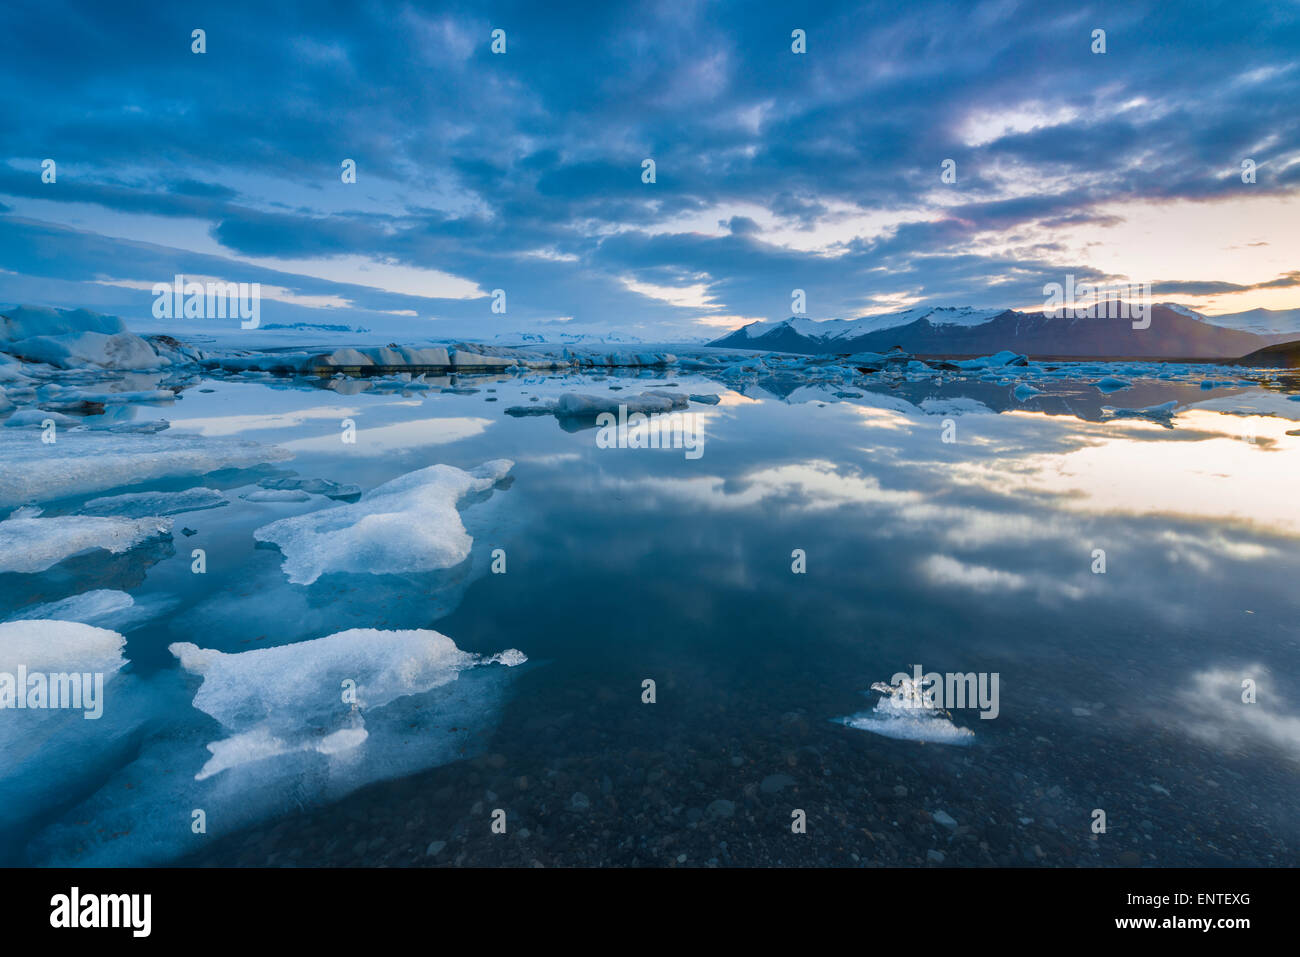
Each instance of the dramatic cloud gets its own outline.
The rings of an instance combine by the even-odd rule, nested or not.
[[[554,322],[668,338],[788,314],[792,288],[805,289],[813,318],[849,317],[915,303],[1033,307],[1063,275],[1153,281],[1156,293],[1217,311],[1300,306],[1295,254],[1300,238],[1300,11],[1288,2],[1186,8],[1157,1],[1089,5],[1019,2],[812,5],[682,0],[654,5],[377,3],[354,7],[231,2],[123,10],[95,3],[7,5],[0,13],[6,44],[0,82],[0,301],[34,301],[148,315],[151,285],[180,272],[275,285],[270,320],[392,325],[416,335],[475,334]],[[491,314],[491,290],[507,290],[507,316]],[[191,32],[206,30],[206,53],[191,53]],[[806,31],[807,53],[791,52],[793,29]],[[42,160],[57,161],[57,182],[42,182]],[[356,183],[341,182],[343,160],[356,160]],[[495,28],[506,30],[506,53],[490,50]],[[1106,53],[1092,53],[1095,29],[1106,30]],[[955,162],[955,183],[940,179],[945,159]],[[654,183],[643,182],[643,160],[654,160]]]

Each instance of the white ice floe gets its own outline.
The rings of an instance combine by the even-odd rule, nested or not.
[[[118,434],[71,431],[60,433],[55,444],[45,445],[37,437],[0,431],[0,506],[49,501],[73,495],[85,495],[157,479],[196,476],[227,468],[243,468],[290,459],[293,454],[283,449],[246,441],[163,434],[157,435]]]
[[[1174,415],[1178,404],[1174,399],[1167,402],[1147,407],[1134,409],[1102,406],[1101,411],[1105,414],[1115,418],[1145,418],[1157,420],[1168,420]]]
[[[135,604],[132,596],[123,591],[104,589],[98,589],[53,602],[29,606],[9,616],[6,621],[46,619],[77,622],[120,630],[120,624],[111,624],[129,615]]]
[[[117,672],[125,663],[122,654],[126,639],[116,632],[72,621],[52,620],[18,620],[0,624],[0,672],[13,675],[21,665],[29,672],[52,674],[77,672],[103,673],[106,677]],[[12,722],[0,721],[0,727]]]
[[[992,355],[965,360],[955,361],[955,365],[964,370],[978,370],[997,369],[1027,365],[1027,357],[1021,354],[1005,350]]]
[[[81,792],[89,795],[48,826],[21,831],[28,864],[121,866],[164,863],[205,846],[216,836],[343,796],[372,782],[407,776],[474,754],[498,716],[513,670],[526,656],[516,650],[483,657],[460,651],[449,638],[429,630],[388,631],[360,628],[298,643],[229,654],[182,643],[170,646],[184,668],[155,675],[149,688],[132,687],[129,675],[116,678],[103,722],[78,721],[83,761],[96,760],[111,732],[110,720],[127,730],[144,717],[156,729],[127,754],[115,754],[116,767],[95,766],[99,776]],[[82,771],[73,751],[64,748],[68,764],[54,763],[53,794],[61,794]],[[195,835],[189,824],[195,807],[206,811],[206,834]],[[28,773],[18,784],[20,799],[36,777]],[[0,775],[0,799],[9,784]],[[0,837],[8,821],[0,818]]]
[[[1024,401],[1035,396],[1044,394],[1042,391],[1028,384],[1023,383],[1014,387],[1013,395],[1017,401]]]
[[[364,715],[401,697],[420,694],[457,679],[462,671],[480,665],[496,663],[514,667],[527,659],[515,649],[487,658],[461,651],[450,638],[431,630],[386,631],[371,629],[352,629],[329,636],[295,644],[230,654],[200,648],[189,642],[169,646],[185,670],[203,677],[193,705],[213,717],[235,735],[207,747],[213,756],[197,775],[198,781],[243,763],[303,750],[333,755],[360,745],[366,740]]]
[[[147,541],[169,534],[172,524],[170,519],[151,518],[135,519],[88,516],[63,516],[9,519],[0,523],[0,572],[37,573],[45,570],[71,556],[95,549],[102,549],[119,554]]]
[[[566,393],[553,403],[539,403],[535,405],[509,408],[506,413],[517,415],[536,415],[553,414],[562,418],[577,418],[594,417],[602,413],[619,414],[621,408],[628,413],[656,414],[688,408],[690,396],[663,390],[648,390],[639,394],[592,395],[576,393]]]
[[[836,720],[854,729],[869,731],[889,738],[956,745],[968,745],[974,741],[974,731],[955,725],[947,711],[927,704],[921,682],[900,675],[900,683],[893,685],[877,682],[872,685],[872,690],[880,693],[881,697],[874,709]]]
[[[246,501],[257,503],[298,503],[310,501],[312,497],[308,492],[298,489],[270,489],[260,488],[240,495]]]
[[[49,421],[61,428],[67,428],[81,425],[81,420],[58,412],[39,409],[23,409],[15,412],[4,421],[4,426],[12,428],[46,428]]]
[[[87,367],[127,370],[149,370],[171,365],[171,360],[160,356],[149,342],[130,332],[120,319],[83,310],[60,310],[43,307],[18,307],[0,318],[0,351],[34,362],[40,362],[64,369]]]
[[[1110,394],[1122,390],[1131,386],[1131,382],[1112,375],[1107,375],[1095,383],[1096,388],[1104,394]]]
[[[187,490],[175,492],[151,492],[131,493],[93,499],[85,503],[78,511],[83,515],[112,516],[138,518],[153,516],[165,516],[220,507],[228,505],[229,501],[220,491],[205,487],[196,487]]]
[[[962,396],[943,398],[928,398],[921,401],[919,409],[929,415],[994,414],[993,410],[983,403],[973,398]]]
[[[286,518],[258,528],[254,533],[256,540],[277,544],[284,555],[283,567],[291,583],[312,584],[324,573],[337,572],[392,574],[428,571],[456,566],[468,556],[473,543],[457,511],[457,503],[468,494],[486,491],[507,475],[514,463],[500,458],[468,471],[440,464],[403,475],[364,494],[358,502]]]

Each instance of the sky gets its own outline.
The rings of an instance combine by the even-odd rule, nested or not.
[[[1042,309],[1045,283],[1150,281],[1156,301],[1177,301],[1212,314],[1300,307],[1300,13],[1297,2],[1056,4],[1051,2],[790,4],[769,2],[539,3],[24,3],[0,5],[0,302],[86,307],[132,319],[151,316],[154,285],[176,276],[261,284],[262,323],[333,323],[418,337],[507,335],[522,330],[627,334],[653,341],[720,335],[749,321],[787,318],[800,288],[811,319],[851,318],[925,304]],[[193,53],[193,30],[204,29],[205,53]],[[342,163],[356,162],[355,182],[343,182]],[[1243,182],[1242,161],[1254,161],[1254,182]],[[504,30],[504,52],[493,52],[493,31]],[[492,310],[496,290],[504,290],[504,314]]]

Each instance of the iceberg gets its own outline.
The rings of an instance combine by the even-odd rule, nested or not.
[[[124,370],[151,370],[170,365],[172,360],[160,356],[149,342],[130,332],[120,319],[83,310],[60,310],[44,307],[17,307],[0,318],[0,351],[33,362],[39,362],[63,369],[87,367]]]
[[[178,492],[151,492],[131,493],[93,499],[85,503],[78,511],[83,515],[110,516],[138,518],[153,516],[165,516],[226,506],[230,502],[217,490],[201,486]]]
[[[56,444],[46,445],[25,434],[0,434],[0,507],[48,501],[75,495],[87,495],[157,479],[193,477],[228,468],[246,468],[292,458],[292,453],[282,448],[241,440],[165,434],[103,433],[78,430],[60,432]]]
[[[954,361],[954,365],[963,370],[988,370],[1029,365],[1025,355],[1004,350],[992,355],[965,360]]]
[[[517,649],[481,656],[461,651],[448,636],[429,630],[393,631],[359,628],[292,644],[228,654],[185,642],[169,646],[182,668],[163,673],[147,694],[117,691],[109,717],[128,719],[147,701],[156,730],[115,770],[103,775],[86,798],[43,829],[23,835],[28,863],[119,866],[168,862],[206,845],[213,837],[315,804],[336,799],[370,783],[409,775],[474,754],[499,711],[514,667],[528,660]],[[206,811],[207,834],[195,835],[190,828],[192,808]],[[77,721],[103,736],[102,722]]]
[[[0,523],[0,573],[11,572],[30,574],[43,571],[74,555],[96,549],[104,549],[117,555],[147,541],[170,534],[172,524],[170,519],[151,518],[137,519],[84,516],[63,516],[57,517],[10,518]]]
[[[528,659],[515,648],[486,658],[461,651],[450,638],[432,630],[385,631],[373,629],[353,629],[300,643],[231,654],[201,648],[191,643],[175,643],[168,647],[185,671],[203,678],[193,705],[236,734],[207,747],[213,756],[195,777],[199,781],[242,763],[304,750],[333,755],[358,746],[366,740],[363,715],[401,697],[420,694],[457,679],[463,670],[485,664],[519,665]]]
[[[1109,374],[1095,383],[1096,388],[1104,394],[1108,395],[1117,391],[1130,387],[1132,383],[1126,380],[1110,375]]]
[[[1175,399],[1167,402],[1147,407],[1135,409],[1106,406],[1102,406],[1101,411],[1105,414],[1115,418],[1145,418],[1157,420],[1167,420],[1173,417],[1178,405]]]
[[[21,665],[31,672],[42,672],[47,674],[81,672],[102,673],[106,678],[114,674],[124,666],[123,651],[126,639],[116,632],[72,621],[52,620],[18,620],[0,624],[0,671],[13,675]],[[8,726],[11,722],[0,722],[0,728]]]
[[[897,686],[876,681],[870,688],[882,695],[874,709],[835,720],[854,729],[868,731],[888,738],[955,745],[968,745],[974,741],[974,731],[953,724],[949,712],[926,704],[923,691],[924,681],[919,682],[902,675]]]
[[[256,540],[276,544],[284,555],[283,569],[293,584],[312,584],[323,574],[338,572],[392,574],[429,571],[458,565],[469,555],[472,543],[456,509],[459,501],[472,493],[488,491],[514,467],[512,461],[498,458],[467,472],[448,465],[436,465],[412,472],[370,490],[355,503],[284,518],[254,530]]]
[[[1013,391],[1013,395],[1017,401],[1023,402],[1034,396],[1045,394],[1041,391],[1031,385],[1022,383],[1016,386]]]

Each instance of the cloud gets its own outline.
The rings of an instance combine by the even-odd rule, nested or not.
[[[666,7],[552,8],[507,1],[490,18],[457,1],[429,13],[396,3],[324,10],[307,2],[274,5],[233,0],[202,11],[209,52],[190,53],[191,13],[161,7],[122,13],[83,3],[72,18],[42,6],[0,11],[10,50],[0,65],[0,122],[8,135],[0,169],[0,252],[18,254],[19,267],[0,276],[0,300],[33,293],[96,305],[98,275],[120,278],[126,251],[147,247],[148,269],[169,276],[197,260],[319,262],[311,274],[279,276],[274,282],[299,294],[346,298],[361,315],[409,311],[467,323],[482,314],[467,300],[360,292],[319,278],[342,256],[452,276],[475,289],[507,288],[513,320],[687,332],[730,316],[784,317],[793,287],[807,289],[813,316],[852,316],[902,298],[927,304],[1016,305],[1040,299],[1042,282],[1124,270],[1146,245],[1203,241],[1173,227],[1153,238],[1126,212],[1135,202],[1217,204],[1300,195],[1299,16],[1287,2],[1200,10],[1194,19],[1153,0],[1082,17],[1072,5],[921,2],[866,13],[854,2],[823,3],[801,14],[809,52],[792,54],[786,6],[772,2],[677,2]],[[1168,275],[1159,293],[1255,295],[1300,285],[1269,250],[1295,246],[1282,225],[1241,240],[1257,265],[1215,275]],[[1091,19],[1106,21],[1108,53],[1090,53]],[[492,27],[507,29],[508,53],[491,54]],[[41,182],[40,160],[59,162],[57,184]],[[342,159],[357,161],[357,183],[340,182]],[[1241,183],[1240,161],[1256,160],[1257,182]],[[956,161],[957,183],[939,181],[942,160]],[[643,159],[656,160],[656,183],[641,182]],[[656,294],[666,288],[696,290],[688,297]],[[37,234],[55,246],[23,248]]]

